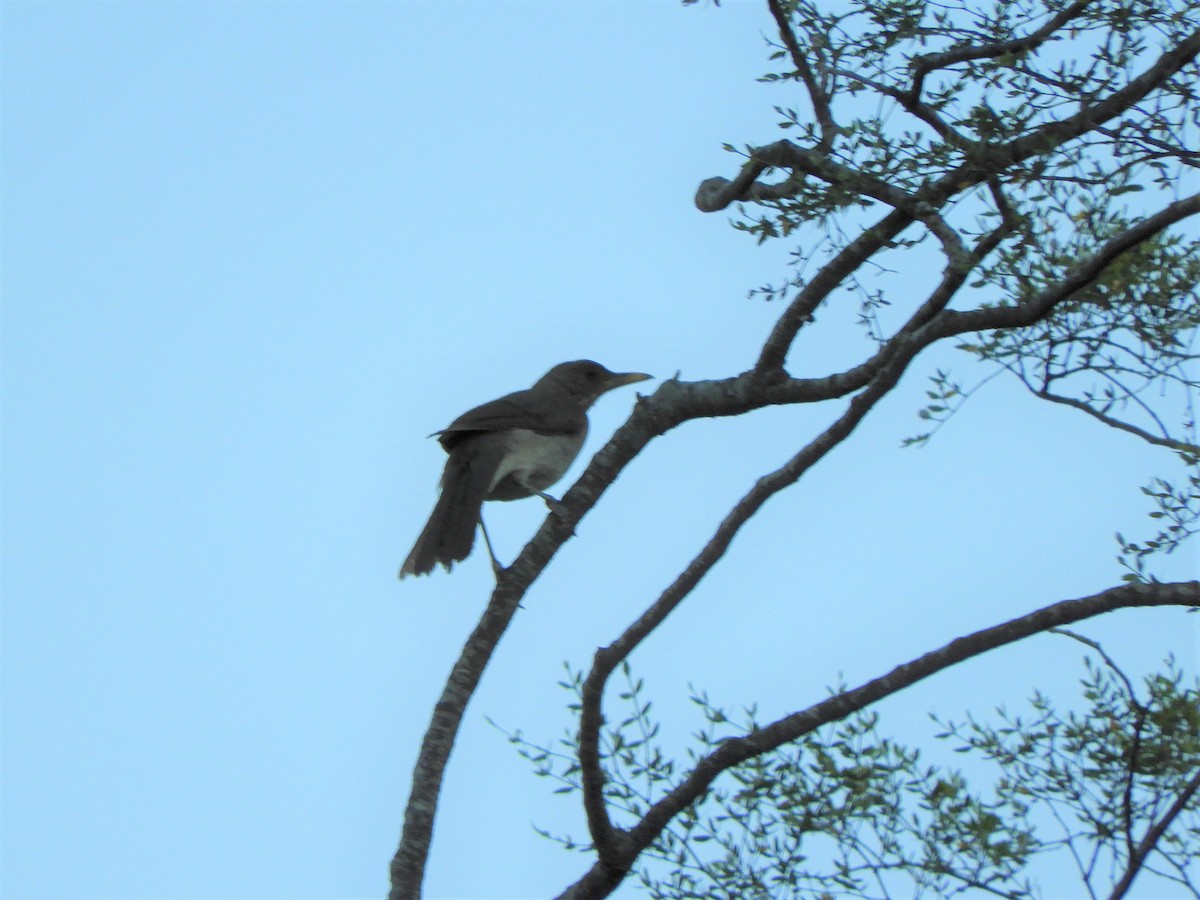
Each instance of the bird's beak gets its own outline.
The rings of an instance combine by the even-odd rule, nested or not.
[[[626,385],[651,379],[653,376],[642,373],[613,373],[607,380],[606,390],[611,390]]]

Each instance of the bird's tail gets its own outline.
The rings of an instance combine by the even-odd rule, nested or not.
[[[453,564],[466,558],[471,552],[483,502],[500,461],[499,453],[481,453],[469,454],[451,453],[442,477],[440,496],[426,525],[399,571],[399,576],[429,574],[439,562],[449,571]]]

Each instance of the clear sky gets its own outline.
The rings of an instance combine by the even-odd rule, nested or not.
[[[787,245],[761,247],[690,205],[698,181],[737,168],[720,145],[769,142],[789,87],[759,84],[770,17],[759,2],[684,9],[674,2],[5,2],[0,6],[3,196],[3,897],[7,899],[363,898],[383,895],[418,741],[446,673],[487,598],[492,573],[482,553],[446,575],[397,583],[395,574],[432,505],[443,454],[426,436],[472,405],[530,384],[555,362],[591,356],[612,368],[703,379],[745,370],[779,310],[745,293],[786,273]],[[764,509],[693,597],[635,657],[676,748],[700,723],[685,698],[692,682],[726,705],[759,701],[763,717],[808,705],[841,675],[852,685],[962,633],[1119,582],[1113,532],[1148,535],[1141,483],[1171,469],[1170,456],[995,380],[926,448],[901,450],[935,365],[973,379],[968,360],[942,351],[919,359],[910,377],[833,457]],[[612,488],[531,592],[473,701],[448,773],[429,871],[428,897],[543,897],[564,887],[587,863],[536,836],[531,825],[585,836],[575,802],[555,797],[483,717],[550,741],[572,727],[558,678],[620,632],[689,560],[732,502],[821,428],[834,409],[780,409],[734,421],[694,422],[652,444]],[[1017,705],[1035,687],[1068,699],[1081,672],[1079,645],[1047,636],[968,665],[885,704],[883,726],[913,741],[931,733],[924,714]],[[1083,628],[1137,673],[1172,653],[1195,672],[1198,616],[1156,610],[1110,616]],[[852,329],[833,322],[792,357],[795,374],[823,375],[863,350]],[[499,554],[514,557],[546,512],[538,500],[489,512]],[[634,388],[605,397],[594,413],[586,460],[632,406]],[[1196,577],[1195,548],[1186,548],[1157,569],[1164,578]]]

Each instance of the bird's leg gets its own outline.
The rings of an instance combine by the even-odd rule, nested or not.
[[[535,492],[545,501],[546,505],[552,514],[556,515],[565,522],[568,518],[568,513],[563,503],[556,498],[542,491]],[[571,526],[570,535],[573,537],[577,535],[574,526]]]
[[[545,492],[536,488],[522,480],[517,480],[517,483],[530,492],[537,495],[542,498],[550,511],[562,520],[567,520],[569,515],[566,509],[560,500]],[[573,526],[570,531],[573,537],[576,533]]]
[[[495,577],[498,579],[505,570],[505,568],[499,561],[494,553],[490,539],[481,513],[479,522],[490,557]]]

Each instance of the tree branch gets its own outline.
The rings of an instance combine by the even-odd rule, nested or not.
[[[665,382],[650,400],[643,400],[562,500],[566,516],[551,514],[511,567],[500,576],[487,609],[451,671],[418,754],[401,842],[392,864],[392,898],[418,897],[444,770],[468,701],[527,589],[616,476],[649,441],[685,421],[698,417],[734,415],[771,404],[816,401],[862,391],[826,433],[775,473],[762,480],[725,521],[701,556],[676,580],[682,589],[690,577],[694,584],[721,554],[740,526],[737,516],[757,508],[773,493],[799,478],[816,460],[848,435],[869,409],[898,379],[913,356],[930,343],[959,333],[1030,325],[1051,312],[1056,304],[1093,281],[1121,253],[1200,209],[1200,195],[1180,200],[1105,244],[1097,253],[1074,268],[1064,280],[1021,305],[959,312],[944,308],[952,292],[930,298],[897,336],[873,359],[849,371],[820,379],[790,379],[782,368],[796,334],[820,304],[851,273],[894,240],[913,222],[923,218],[937,234],[936,208],[961,190],[995,177],[996,170],[1050,150],[1132,107],[1200,52],[1200,31],[1165,53],[1140,76],[1099,103],[1002,145],[992,146],[915,196],[787,141],[762,148],[732,182],[710,178],[697,194],[726,205],[757,190],[764,196],[784,189],[755,182],[766,168],[775,166],[861,189],[863,194],[893,205],[892,210],[839,252],[791,302],[769,335],[754,369],[733,378],[702,383]],[[597,816],[598,847],[612,839],[605,866],[618,865],[629,853],[627,840]],[[939,236],[951,254],[951,269],[965,265],[955,234],[944,229]],[[592,804],[599,794],[592,785]]]
[[[871,197],[894,207],[905,206],[913,200],[912,196],[884,181],[863,174],[858,170],[835,162],[822,152],[799,146],[786,138],[774,143],[750,149],[750,158],[732,181],[721,176],[715,176],[702,180],[693,199],[695,206],[702,212],[718,212],[737,202],[769,202],[795,198],[800,175],[815,176],[829,185],[850,186],[864,196]],[[759,183],[756,179],[770,168],[783,168],[793,172],[784,181],[772,184]]]
[[[849,274],[857,270],[864,262],[900,235],[915,220],[911,210],[894,209],[844,247],[797,295],[776,323],[764,345],[754,369],[763,373],[782,371],[787,354],[800,328],[812,319],[813,313]]]
[[[625,466],[652,439],[683,422],[699,417],[733,415],[772,404],[832,399],[871,383],[874,389],[862,392],[824,437],[828,445],[815,442],[783,468],[765,479],[743,501],[742,511],[760,506],[771,494],[798,479],[809,466],[851,432],[876,399],[886,393],[914,355],[934,340],[964,332],[1031,324],[1049,312],[1055,304],[1089,283],[1117,256],[1176,221],[1200,211],[1199,195],[1176,202],[1109,242],[1099,252],[1076,268],[1057,289],[1048,289],[1021,306],[961,312],[942,310],[925,325],[894,339],[875,359],[853,371],[821,379],[789,379],[781,374],[769,377],[756,370],[722,381],[691,383],[667,381],[648,399],[641,397],[632,415],[591,462],[579,480],[562,498],[564,515],[548,515],[540,530],[499,580],[488,607],[454,667],[433,716],[417,759],[401,842],[392,863],[392,900],[418,896],[443,774],[465,707],[522,597],[578,523]],[[798,329],[806,303],[819,296],[822,282],[841,282],[841,266],[851,272],[885,236],[911,222],[910,214],[894,210],[872,229],[846,247],[796,299],[785,314],[790,325],[777,324],[762,354],[770,360],[775,349],[785,347],[792,324]],[[679,589],[694,575],[692,587],[720,556],[740,526],[734,519],[736,508],[699,558],[680,576]],[[760,496],[757,492],[777,482],[780,486]],[[601,821],[598,834],[606,833]]]
[[[1098,251],[1072,268],[1061,280],[1018,305],[982,308],[965,311],[945,310],[926,329],[940,338],[978,331],[1024,327],[1035,323],[1050,313],[1056,305],[1092,283],[1123,253],[1152,238],[1170,226],[1200,212],[1200,193],[1172,203],[1106,242]]]
[[[1137,436],[1150,443],[1176,450],[1200,454],[1200,445],[1193,444],[1173,439],[1168,436],[1160,437],[1141,428],[1110,416],[1095,409],[1085,402],[1078,399],[1051,393],[1045,390],[1035,390],[1034,395],[1042,399],[1074,408],[1084,412],[1111,427]]]
[[[958,63],[981,59],[990,59],[1005,55],[1015,55],[1024,54],[1036,49],[1057,31],[1083,11],[1094,0],[1078,0],[1054,16],[1042,27],[1021,38],[980,45],[970,45],[939,53],[922,55],[914,58],[910,65],[913,72],[913,82],[909,92],[913,103],[918,103],[926,75],[933,70],[945,68]]]
[[[748,200],[761,201],[784,199],[794,196],[796,192],[792,187],[797,173],[815,177],[831,185],[850,187],[859,195],[872,198],[895,208],[911,207],[918,198],[883,180],[866,174],[860,170],[835,162],[823,151],[801,147],[788,139],[752,149],[750,160],[732,182],[718,176],[704,180],[696,191],[695,204],[702,212],[716,212],[735,202]],[[794,174],[784,182],[776,185],[765,185],[757,183],[756,178],[770,168],[786,169]]]
[[[783,10],[780,0],[768,0],[768,6],[793,63],[809,95],[817,121],[821,131],[821,138],[816,148],[824,154],[832,149],[838,130],[832,116],[829,97],[818,82],[804,54],[800,48],[790,24],[788,13]]]
[[[1135,713],[1135,719],[1132,741],[1126,757],[1124,787],[1122,793],[1122,819],[1127,850],[1131,859],[1135,853],[1133,842],[1133,823],[1134,819],[1133,800],[1142,735],[1148,710],[1138,699],[1134,683],[1098,642],[1065,628],[1052,628],[1049,633],[1062,635],[1089,646],[1100,656],[1111,672],[1119,678],[1125,688],[1129,703]]]
[[[911,361],[926,346],[911,337],[936,312],[944,308],[970,273],[972,266],[957,253],[948,263],[941,282],[903,330],[890,340],[881,355],[881,364],[866,390],[852,399],[845,413],[783,466],[762,478],[734,507],[696,557],[652,605],[609,646],[598,651],[581,691],[579,752],[583,800],[591,835],[601,862],[609,862],[619,857],[623,843],[608,816],[604,795],[605,776],[601,764],[600,733],[603,722],[602,706],[604,689],[613,671],[687,596],[722,557],[743,525],[753,517],[768,499],[792,484],[850,435],[875,405],[896,385]],[[981,239],[972,262],[978,262],[1008,231],[1004,224]]]
[[[1185,809],[1200,788],[1200,769],[1185,786],[1172,805],[1159,820],[1150,826],[1129,862],[1124,873],[1109,896],[1111,900],[1119,900],[1127,894],[1135,878],[1171,824]]]
[[[932,128],[945,141],[956,148],[963,149],[976,146],[978,142],[960,133],[947,122],[932,108],[923,102],[913,93],[912,89],[906,90],[894,87],[867,76],[861,72],[837,68],[836,74],[852,80],[896,101],[909,113]]]
[[[608,896],[618,886],[640,853],[656,839],[676,815],[699,799],[721,773],[749,759],[796,740],[825,725],[835,722],[956,664],[1055,627],[1063,626],[1122,608],[1200,605],[1200,581],[1173,583],[1125,584],[1088,597],[1063,601],[1002,624],[954,640],[939,649],[901,665],[886,674],[742,736],[724,741],[716,750],[699,760],[682,782],[651,807],[641,821],[626,833],[628,838],[619,857],[594,864],[589,871],[560,895],[558,900],[581,900]],[[1165,818],[1155,825],[1158,837],[1169,823]],[[1192,783],[1200,784],[1200,775]]]
[[[755,368],[762,373],[781,369],[794,337],[824,299],[855,269],[897,237],[920,216],[919,204],[925,211],[934,210],[956,193],[984,182],[995,184],[995,172],[1039,153],[1044,153],[1127,109],[1200,52],[1200,30],[1161,57],[1142,74],[1098,104],[1064,120],[1049,124],[1006,144],[981,148],[970,160],[914,196],[870,177],[864,184],[855,172],[784,140],[760,149],[732,183],[722,178],[708,178],[697,191],[697,207],[710,212],[743,198],[756,185],[755,178],[770,166],[795,168],[836,183],[848,183],[864,188],[863,193],[892,206],[892,211],[844,248],[794,299],[769,336]]]
[[[751,159],[732,182],[719,176],[704,180],[698,189],[695,202],[700,211],[715,212],[739,200],[781,199],[789,195],[788,180],[780,185],[759,185],[756,180],[767,168],[778,167],[818,177],[830,184],[850,186],[863,195],[899,208],[920,199],[937,208],[960,192],[972,188],[1034,156],[1045,155],[1060,146],[1083,135],[1132,107],[1200,54],[1200,31],[1196,31],[1162,54],[1149,68],[1100,102],[1080,109],[1075,115],[1043,125],[1006,143],[993,145],[972,142],[965,161],[914,196],[880,180],[830,160],[826,154],[802,148],[786,140],[753,150]],[[1008,41],[982,48],[962,48],[939,56],[949,59],[951,54],[970,51],[1001,56]],[[1087,3],[1076,3],[1069,9],[1082,8]],[[1015,43],[1030,41],[1028,37]]]
[[[1094,129],[1132,107],[1195,58],[1200,51],[1200,29],[1167,51],[1140,75],[1096,104],[1083,107],[1075,115],[1040,126],[1027,134],[1000,145],[981,145],[962,166],[939,179],[930,193],[938,199],[947,198],[1029,158],[1042,155]]]
[[[455,664],[435,708],[421,746],[413,775],[400,844],[390,866],[391,880],[390,900],[408,900],[419,897],[445,768],[467,705],[500,639],[506,630],[531,579],[528,569],[510,570],[497,586],[489,604]]]
[[[684,570],[653,604],[610,645],[597,651],[581,692],[579,751],[584,805],[593,842],[597,847],[600,864],[617,865],[625,850],[625,842],[620,840],[608,817],[604,796],[605,781],[599,744],[603,721],[602,704],[605,685],[614,670],[691,592],[699,582],[723,556],[742,526],[775,494],[791,485],[850,434],[879,400],[896,384],[911,358],[920,348],[913,346],[907,354],[899,353],[866,390],[852,399],[846,412],[819,436],[780,468],[761,478],[720,523],[716,532]]]

